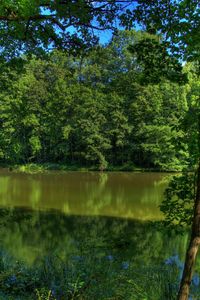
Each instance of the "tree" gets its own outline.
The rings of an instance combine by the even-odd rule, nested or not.
[[[143,68],[136,58],[136,54],[132,54],[128,49],[129,44],[133,45],[144,38],[152,36],[143,32],[127,31],[122,31],[106,46],[96,47],[80,57],[75,57],[61,51],[54,51],[42,59],[34,57],[30,59],[24,56],[24,62],[19,69],[2,65],[1,81],[2,89],[0,93],[1,105],[1,129],[0,134],[1,160],[11,163],[44,162],[75,164],[93,166],[103,169],[109,164],[129,168],[134,164],[140,167],[155,168],[164,170],[175,169],[176,170],[186,164],[187,152],[187,146],[184,142],[184,135],[180,127],[181,122],[187,110],[186,97],[186,89],[160,77],[160,83],[150,82],[146,86],[143,82]],[[156,78],[157,69],[152,73]]]
[[[106,150],[110,149],[110,143],[109,139],[105,136],[104,132],[104,128],[106,120],[105,113],[105,104],[106,98],[103,94],[98,91],[93,90],[83,86],[76,85],[73,92],[74,104],[74,113],[71,120],[72,124],[72,128],[74,135],[74,142],[76,150],[75,151],[77,155],[81,160],[86,162],[93,163],[98,166],[99,170],[103,170],[107,167],[107,163],[105,155]]]
[[[199,31],[199,9],[198,1],[192,0],[191,1],[185,0],[176,1],[170,0],[159,0],[153,1],[145,0],[123,1],[109,0],[105,1],[79,0],[74,1],[56,0],[55,1],[45,0],[34,1],[22,0],[15,1],[11,0],[5,0],[0,3],[1,43],[1,49],[9,58],[12,53],[14,56],[19,55],[23,52],[29,52],[53,48],[61,48],[68,49],[72,47],[78,49],[89,46],[97,42],[96,35],[96,30],[116,29],[116,19],[118,19],[118,24],[128,29],[133,28],[137,23],[144,27],[146,31],[152,34],[158,33],[163,36],[170,46],[173,54],[179,56],[181,52],[183,57],[197,60],[200,46]]]
[[[166,198],[161,207],[166,216],[167,223],[177,223],[182,226],[192,224],[192,231],[187,253],[186,258],[184,271],[180,289],[178,299],[187,299],[189,292],[189,286],[191,281],[196,257],[199,245],[199,215],[198,211],[199,203],[199,155],[200,151],[199,144],[200,139],[199,136],[200,132],[199,121],[199,77],[197,74],[195,64],[187,64],[185,68],[189,73],[189,83],[187,89],[187,94],[188,110],[182,125],[186,134],[185,137],[188,141],[189,158],[188,163],[188,167],[189,171],[184,173],[182,176],[175,177],[170,184],[166,192]],[[191,168],[195,171],[191,175]]]
[[[8,59],[12,56],[21,55],[22,52],[30,53],[34,52],[38,54],[44,53],[45,51],[53,48],[71,50],[75,52],[80,49],[86,49],[97,43],[97,31],[109,29],[114,29],[114,24],[116,17],[121,15],[126,6],[132,1],[120,1],[110,0],[106,1],[78,0],[75,1],[71,0],[57,0],[53,1],[49,0],[29,1],[30,0],[8,1],[1,1],[0,8],[0,22],[1,26],[0,33],[2,37],[0,43],[1,51]]]
[[[179,1],[170,1],[154,1],[152,2],[146,1],[145,5],[139,7],[136,13],[140,21],[145,25],[147,30],[158,32],[164,36],[170,48],[171,53],[175,56],[188,61],[193,61],[197,62],[197,73],[199,73],[200,59],[200,39],[198,34],[200,27],[200,20],[199,16],[200,8],[198,1],[189,1],[185,0]],[[196,164],[198,165],[197,169],[196,192],[194,204],[193,222],[190,242],[188,248],[186,256],[184,270],[177,299],[182,300],[188,299],[189,293],[189,288],[191,281],[196,256],[200,243],[200,159],[199,161],[200,153],[200,147],[198,147],[197,158]],[[200,145],[200,118],[199,109],[197,109],[197,119],[198,119],[196,127],[198,128],[197,140],[197,144]],[[196,102],[199,104],[199,95]]]
[[[185,88],[167,81],[162,81],[158,84],[153,84],[145,86],[137,85],[135,84],[132,94],[132,98],[130,106],[130,122],[133,128],[131,138],[131,143],[133,156],[137,157],[139,163],[148,168],[155,168],[164,170],[169,169],[173,170],[181,169],[186,164],[188,152],[186,143],[184,141],[184,133],[181,129],[181,121],[184,117],[187,110],[186,93]]]
[[[86,49],[97,41],[96,36],[92,33],[97,29],[113,28],[113,22],[118,16],[121,25],[130,28],[137,23],[143,25],[148,32],[152,34],[158,33],[162,36],[170,52],[165,52],[163,57],[158,51],[164,48],[158,43],[151,43],[151,47],[157,54],[157,63],[169,56],[178,57],[185,60],[189,60],[198,61],[198,67],[200,64],[200,40],[199,36],[200,22],[199,15],[200,9],[198,1],[194,0],[189,1],[185,0],[176,1],[172,0],[164,0],[148,1],[150,0],[133,1],[138,5],[124,9],[124,4],[129,5],[130,1],[88,1],[84,0],[70,1],[42,1],[34,2],[26,0],[24,1],[11,1],[2,1],[0,7],[0,20],[1,25],[0,33],[2,38],[0,44],[2,54],[8,59],[13,56],[20,55],[24,52],[28,53],[33,52],[41,54],[44,49],[57,48],[68,49],[72,47],[74,49]],[[195,250],[192,254],[196,254],[200,238],[199,230],[200,226],[200,165],[199,163],[197,182],[197,188],[192,235],[188,253],[190,254],[190,250]],[[190,255],[186,261],[184,274],[179,295],[179,299],[187,299],[188,295],[192,271],[191,267],[194,263],[195,255],[190,262]],[[38,142],[33,137],[30,141],[34,149],[38,148]],[[178,72],[176,61],[173,60],[172,69]],[[149,44],[149,40],[145,46],[143,41],[138,48],[143,44],[144,50]],[[158,68],[154,68],[155,71],[160,73]],[[198,140],[200,140],[200,131],[198,128],[199,135]],[[161,63],[161,70],[165,67]],[[195,242],[195,249],[192,247]],[[145,67],[143,70],[148,71]],[[176,80],[176,76],[172,77]]]

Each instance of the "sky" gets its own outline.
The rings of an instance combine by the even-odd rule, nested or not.
[[[94,34],[99,38],[100,45],[101,44],[105,45],[106,44],[111,40],[112,36],[112,31],[110,30],[93,30]],[[72,33],[72,34],[76,32],[76,29],[72,26],[67,28],[67,32]],[[127,8],[131,10],[135,8],[136,4],[134,1],[132,2]],[[119,25],[119,21],[116,20],[115,23],[115,27],[122,31],[123,27]],[[47,15],[51,15],[52,13],[51,11],[47,9],[43,9],[42,13],[46,14]],[[133,29],[140,29],[139,26],[136,25],[136,28]],[[93,24],[98,26],[98,25],[94,20],[94,22]],[[60,31],[57,27],[56,31],[58,32]],[[123,4],[123,0],[121,1]]]

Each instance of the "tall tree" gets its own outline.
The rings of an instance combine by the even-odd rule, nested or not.
[[[197,72],[199,72],[200,60],[200,39],[198,33],[200,29],[200,6],[198,2],[194,0],[190,1],[186,0],[177,1],[167,0],[160,1],[146,1],[144,6],[139,6],[136,13],[138,18],[145,26],[148,31],[158,32],[165,37],[166,42],[170,46],[170,50],[173,55],[185,60],[196,61],[198,66]],[[200,147],[198,147],[197,162],[198,167],[197,169],[196,194],[194,204],[193,222],[191,236],[186,256],[184,270],[177,299],[182,300],[188,299],[189,295],[189,289],[192,277],[196,255],[200,244],[200,158]],[[198,129],[197,142],[200,145],[200,116],[197,110],[198,119],[197,124]],[[198,104],[200,99],[198,98]]]
[[[41,53],[45,49],[55,48],[74,49],[86,48],[97,41],[95,33],[93,34],[96,29],[104,30],[108,28],[113,28],[113,23],[118,16],[121,24],[129,28],[138,23],[145,26],[145,29],[150,33],[158,33],[164,37],[166,44],[170,49],[171,55],[178,56],[185,60],[196,60],[200,66],[200,40],[199,36],[200,24],[200,17],[199,19],[200,7],[198,1],[194,0],[161,0],[151,1],[147,0],[129,1],[100,1],[96,2],[91,0],[63,1],[58,0],[54,1],[47,0],[35,1],[22,0],[17,1],[9,0],[3,0],[0,5],[0,32],[1,38],[0,43],[1,51],[8,60],[12,56],[19,55],[24,52],[28,53],[30,52]],[[179,295],[179,299],[187,299],[188,297],[192,271],[195,257],[199,245],[200,233],[200,176],[198,176],[197,183],[197,189],[194,214],[194,220],[190,244],[186,261]],[[159,53],[160,45],[151,43],[158,55]],[[128,8],[123,7],[131,3],[138,5]],[[164,60],[162,54],[159,58],[159,61]],[[32,139],[32,144],[37,145],[36,141]],[[200,162],[198,172],[200,175]],[[191,258],[191,252],[195,255]],[[173,70],[176,69],[174,63]],[[164,66],[161,64],[161,70]],[[199,131],[199,140],[200,138],[200,129]]]

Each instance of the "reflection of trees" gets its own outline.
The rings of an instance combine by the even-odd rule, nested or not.
[[[87,256],[104,256],[111,255],[116,258],[120,258],[123,260],[130,260],[137,265],[147,265],[161,262],[179,249],[182,241],[182,237],[171,236],[169,241],[168,233],[162,233],[155,229],[151,224],[146,222],[130,221],[121,219],[101,217],[78,217],[74,216],[68,217],[64,214],[35,212],[31,211],[22,211],[17,209],[7,210],[0,210],[1,221],[0,232],[1,247],[7,251],[19,260],[25,260],[26,262],[33,263],[37,257],[41,258],[50,254],[55,254],[63,258],[68,258],[74,255]]]
[[[11,173],[0,174],[0,186],[2,187],[0,193],[0,205],[8,207],[27,207],[33,209],[46,209],[44,210],[54,209],[62,211],[63,213],[77,215],[96,215],[122,217],[147,220],[152,219],[160,219],[161,215],[158,206],[162,198],[162,194],[166,185],[166,182],[161,183],[166,176],[154,173],[148,174],[120,173],[100,173],[96,172],[82,173],[77,172],[61,173],[53,172],[45,175],[37,174],[32,175]]]

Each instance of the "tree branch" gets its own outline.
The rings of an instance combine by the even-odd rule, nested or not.
[[[10,15],[8,16],[0,16],[0,21],[20,21],[37,20],[46,20],[51,19],[57,16],[55,15],[40,15],[26,16]]]
[[[70,24],[64,26],[56,17],[56,15],[36,15],[24,17],[25,16],[17,16],[11,15],[13,16],[0,16],[0,21],[7,21],[14,22],[27,21],[29,23],[31,21],[44,20],[48,20],[55,24],[61,29],[64,31],[65,29],[71,25],[71,23],[68,23]]]

